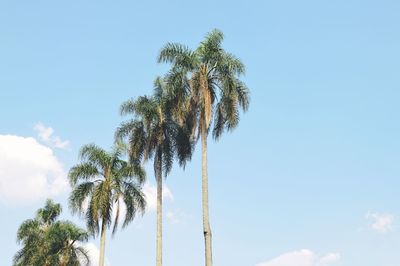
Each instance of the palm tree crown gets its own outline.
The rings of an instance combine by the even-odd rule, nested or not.
[[[199,135],[203,131],[208,132],[211,126],[213,130],[213,136],[218,139],[225,129],[232,130],[238,125],[240,116],[239,115],[240,107],[243,111],[247,111],[249,104],[249,91],[245,84],[239,78],[245,71],[245,67],[241,61],[232,54],[227,52],[222,48],[223,34],[221,31],[215,29],[207,35],[205,39],[196,50],[192,51],[187,46],[177,43],[167,43],[160,53],[158,61],[172,64],[171,71],[167,74],[167,82],[175,97],[174,111],[182,116],[190,116],[190,122],[186,118],[185,123],[191,124],[198,129]],[[212,119],[214,123],[212,127]]]
[[[88,265],[89,263],[87,252],[83,247],[77,246],[77,242],[82,243],[88,241],[88,235],[84,230],[77,227],[72,223],[67,221],[56,221],[61,212],[61,206],[48,199],[45,207],[38,210],[36,217],[33,219],[27,220],[18,228],[17,238],[18,242],[22,243],[23,247],[15,256],[13,265],[18,266],[30,265],[61,266],[71,266]]]
[[[128,139],[130,160],[136,164],[148,160],[154,156],[154,168],[156,173],[158,167],[162,169],[166,177],[170,173],[175,155],[180,163],[183,167],[192,154],[192,147],[184,128],[179,126],[172,117],[171,110],[173,111],[171,97],[168,93],[165,81],[159,77],[154,81],[154,94],[151,96],[144,96],[140,97],[136,100],[129,100],[123,103],[120,109],[121,115],[133,115],[134,118],[121,124],[116,133],[116,140]]]

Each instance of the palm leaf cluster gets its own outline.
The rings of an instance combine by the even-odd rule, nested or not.
[[[167,84],[164,79],[158,77],[154,83],[154,94],[150,96],[143,96],[139,97],[135,100],[131,99],[122,104],[120,110],[121,115],[132,115],[133,118],[121,124],[116,133],[116,140],[126,140],[129,147],[129,153],[130,159],[133,164],[137,164],[154,157],[154,168],[155,172],[161,170],[166,177],[171,170],[175,156],[182,166],[191,158],[192,152],[192,146],[188,135],[184,127],[181,126],[174,120],[171,112],[173,103],[171,95],[167,92]]]
[[[78,245],[88,240],[88,233],[82,229],[76,227],[73,223],[66,221],[61,221],[57,220],[61,212],[61,206],[48,199],[44,208],[39,209],[35,218],[27,220],[19,227],[17,235],[18,242],[22,245],[22,249],[18,251],[14,258],[13,265],[18,266],[24,266],[28,265],[37,266],[70,266],[89,265],[89,260],[87,252],[83,247]]]
[[[82,162],[76,166],[72,167],[69,173],[70,184],[74,188],[70,196],[70,207],[73,212],[83,214],[86,219],[88,231],[95,236],[100,230],[100,223],[108,228],[114,222],[113,233],[115,233],[119,223],[122,203],[126,206],[126,214],[123,223],[123,227],[127,226],[133,219],[137,211],[142,213],[146,205],[141,187],[145,177],[143,169],[138,166],[130,164],[120,158],[123,152],[122,147],[118,147],[109,153],[94,144],[90,144],[84,146],[81,150],[80,155]],[[115,214],[113,217],[113,211],[115,207]]]
[[[222,47],[223,33],[218,30],[212,30],[206,37],[196,50],[191,50],[188,46],[177,43],[167,43],[159,54],[158,61],[171,64],[171,68],[169,72],[166,76],[167,81],[171,90],[171,94],[175,95],[174,113],[178,116],[180,121],[190,125],[192,129],[196,128],[200,136],[202,131],[207,132],[211,127],[214,138],[219,138],[224,130],[232,130],[238,125],[240,116],[240,109],[247,111],[249,104],[249,91],[244,82],[238,78],[245,73],[245,67],[241,61],[232,54],[225,51]]]

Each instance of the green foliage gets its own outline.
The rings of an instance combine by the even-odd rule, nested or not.
[[[83,230],[77,227],[72,223],[68,221],[56,221],[61,213],[61,205],[47,199],[45,207],[38,210],[35,218],[27,220],[19,227],[17,234],[17,241],[22,245],[22,249],[18,251],[14,258],[13,265],[18,266],[44,266],[70,266],[89,265],[87,251],[82,247],[76,244],[88,241],[88,234]]]
[[[73,189],[70,195],[69,201],[69,205],[73,213],[79,213],[85,217],[88,229],[90,233],[96,236],[100,231],[100,223],[110,227],[113,223],[113,234],[117,231],[120,218],[120,213],[121,203],[126,206],[126,214],[123,223],[123,227],[127,226],[134,218],[137,212],[143,213],[146,205],[142,190],[142,185],[145,179],[145,174],[143,169],[137,164],[131,164],[121,159],[124,151],[124,146],[118,142],[113,151],[108,152],[93,144],[83,146],[80,152],[81,163],[76,165],[69,170],[69,180]],[[116,214],[113,218],[113,208],[116,208]]]
[[[174,120],[171,111],[173,102],[171,93],[169,95],[167,84],[164,79],[158,77],[154,83],[154,92],[152,96],[142,96],[135,100],[129,100],[123,103],[120,110],[121,115],[133,115],[133,119],[122,123],[116,132],[116,137],[117,141],[127,140],[129,149],[129,156],[132,163],[136,164],[154,157],[154,169],[156,173],[158,168],[163,170],[165,177],[170,172],[175,156],[177,157],[180,164],[183,165],[190,159],[192,152],[192,144],[186,134],[185,129]]]
[[[193,51],[181,44],[171,43],[166,44],[159,54],[158,61],[171,64],[171,69],[166,77],[170,93],[175,96],[171,112],[175,114],[177,121],[186,126],[188,131],[194,136],[196,127],[199,133],[203,131],[208,133],[211,127],[214,138],[218,139],[225,130],[231,131],[239,124],[239,110],[247,111],[249,106],[249,91],[244,82],[238,78],[245,73],[245,67],[240,59],[222,49],[222,42],[224,37],[222,32],[215,29],[206,35],[204,41],[200,43],[199,47]]]

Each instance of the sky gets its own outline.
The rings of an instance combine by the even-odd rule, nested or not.
[[[400,207],[399,203],[400,179],[400,104],[400,1],[382,0],[226,1],[98,1],[0,0],[0,210],[1,216],[0,265],[10,265],[17,249],[16,232],[23,220],[31,218],[49,197],[63,205],[62,217],[84,226],[84,221],[69,211],[67,201],[70,190],[66,177],[69,168],[78,162],[79,149],[84,144],[95,143],[108,150],[112,146],[115,129],[125,119],[118,112],[120,104],[128,99],[151,93],[153,79],[167,71],[168,65],[157,64],[156,57],[166,42],[179,42],[195,48],[209,31],[217,27],[225,33],[224,48],[239,57],[247,67],[243,79],[251,90],[250,110],[242,115],[239,127],[216,142],[209,138],[209,175],[211,224],[213,232],[214,264],[221,266],[400,266]],[[201,161],[198,146],[192,160],[183,171],[176,164],[165,182],[164,207],[164,266],[204,266],[201,209]],[[149,211],[142,217],[138,216],[129,227],[107,238],[106,255],[108,266],[155,265],[155,247],[154,176],[149,164],[145,192],[149,201]],[[99,239],[95,238],[86,245],[94,257],[98,251]]]

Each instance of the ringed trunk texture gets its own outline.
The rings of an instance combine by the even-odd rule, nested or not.
[[[208,189],[208,176],[207,153],[207,133],[205,128],[201,131],[202,151],[202,195],[203,217],[203,227],[205,243],[205,266],[213,266],[212,259],[212,234],[209,219],[209,212]]]
[[[106,224],[104,220],[102,222],[101,234],[100,247],[100,251],[99,266],[104,266],[105,254],[105,250],[106,232]]]
[[[162,178],[162,165],[161,158],[159,158],[159,160],[157,164],[157,171],[156,175],[157,183],[157,224],[156,243],[156,266],[162,266],[162,210]]]

